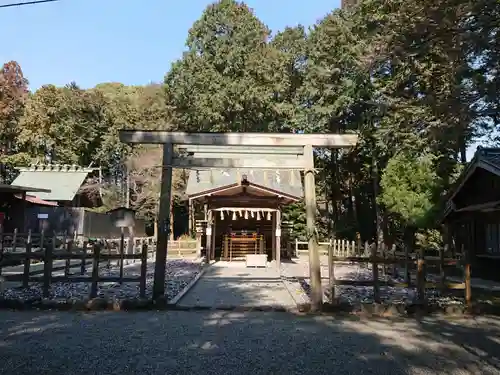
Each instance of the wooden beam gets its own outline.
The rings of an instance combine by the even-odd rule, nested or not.
[[[179,158],[207,159],[231,159],[254,160],[288,160],[303,161],[303,155],[291,154],[254,154],[249,152],[244,154],[242,153],[229,153],[225,152],[215,153],[198,153],[198,152],[188,156],[179,155]]]
[[[342,148],[355,146],[358,140],[358,136],[354,134],[301,134],[279,133],[195,133],[134,130],[119,130],[119,138],[121,142],[136,144],[161,144],[170,143],[178,145],[201,145],[234,146],[270,146],[274,147],[289,146],[302,146],[309,145],[316,147]]]
[[[174,229],[173,228],[169,228],[170,220],[172,173],[172,167],[173,145],[171,144],[165,144],[163,147],[163,154],[161,186],[158,219],[159,229],[158,227],[155,267],[153,287],[153,300],[157,299],[165,295],[165,278],[167,251],[169,236],[169,231]]]
[[[303,146],[284,146],[280,147],[260,146],[224,146],[202,145],[183,145],[178,147],[178,149],[188,153],[219,154],[223,153],[242,154],[261,154],[265,155],[269,154],[274,155],[303,155]]]
[[[240,168],[263,169],[278,169],[282,170],[289,169],[304,169],[304,159],[280,159],[276,160],[250,159],[200,159],[189,157],[176,157],[171,162],[170,167],[187,169],[192,168]]]

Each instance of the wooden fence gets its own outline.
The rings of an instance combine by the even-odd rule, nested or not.
[[[200,240],[176,240],[174,241],[169,241],[168,246],[168,252],[167,257],[175,257],[184,258],[201,257],[201,244]]]
[[[67,282],[71,283],[86,282],[91,282],[90,298],[97,297],[98,282],[140,282],[140,296],[145,297],[147,261],[153,257],[156,249],[156,241],[153,237],[141,238],[135,238],[130,246],[125,238],[117,239],[90,241],[84,238],[65,239],[55,235],[24,233],[15,232],[10,234],[2,233],[0,240],[0,274],[6,282],[21,282],[24,288],[28,288],[30,283],[41,283],[43,297],[47,299],[50,295],[50,285],[54,282]],[[169,254],[179,256],[198,254],[199,244],[196,240],[169,241]],[[140,276],[132,277],[124,277],[124,265],[140,261]],[[103,266],[119,266],[119,276],[99,276],[99,269]],[[22,272],[3,272],[9,270],[22,268]],[[52,274],[56,271],[64,271],[64,275],[58,276]],[[86,275],[88,265],[91,270],[91,276]],[[76,273],[70,270],[77,268]]]
[[[385,246],[380,246],[379,250],[375,244],[364,243],[364,244],[337,239],[326,242],[319,242],[319,255],[328,256],[328,264],[331,299],[335,299],[335,285],[364,286],[374,286],[374,300],[380,303],[380,286],[410,287],[415,284],[417,291],[417,300],[422,303],[425,298],[425,289],[456,290],[464,290],[466,303],[470,306],[471,300],[471,281],[470,264],[467,263],[462,255],[451,254],[443,249],[440,250],[438,256],[426,254],[422,249],[416,253],[409,253],[397,250],[395,246],[389,249]],[[373,279],[368,281],[346,280],[336,280],[335,275],[335,262],[346,262],[362,264],[371,264]],[[398,266],[404,267],[403,275],[405,281],[401,283],[380,280],[379,273],[396,275],[399,271]],[[462,282],[457,283],[448,282],[446,270],[452,268],[460,271]],[[308,253],[307,242],[295,241],[295,255],[304,255]],[[436,272],[427,272],[432,269]]]

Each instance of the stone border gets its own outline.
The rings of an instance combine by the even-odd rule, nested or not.
[[[281,277],[281,281],[284,287],[288,292],[294,302],[297,306],[301,306],[302,305],[307,304],[310,302],[309,298],[304,290],[298,281],[291,280]],[[289,284],[297,284],[297,288],[296,290],[292,291],[291,288],[292,286]],[[293,292],[296,291],[294,292],[300,291],[300,297],[296,296],[298,294]]]
[[[474,303],[470,310],[466,306],[459,304],[449,304],[445,305],[431,304],[414,304],[392,303],[387,304],[367,303],[362,303],[356,306],[346,303],[341,303],[334,305],[330,303],[324,303],[321,314],[332,315],[349,315],[363,317],[389,317],[408,318],[432,315],[439,315],[453,317],[469,317],[479,315],[489,315],[500,316],[500,305],[496,305],[485,303]],[[300,313],[311,313],[311,304],[303,304],[297,307]]]
[[[84,301],[78,300],[69,300],[59,301],[46,299],[32,302],[17,300],[4,300],[0,299],[0,309],[6,309],[20,311],[33,310],[46,311],[72,311],[79,312],[102,311],[154,311],[167,310],[190,311],[224,311],[243,312],[258,311],[263,312],[267,311],[284,312],[297,312],[297,307],[290,307],[275,305],[240,306],[230,305],[206,306],[202,305],[190,306],[184,306],[166,302],[164,297],[154,301],[150,299],[135,299],[111,300],[104,298],[96,298]]]
[[[174,305],[176,305],[191,289],[195,285],[205,272],[208,267],[210,267],[210,265],[204,265],[201,270],[195,277],[195,278],[190,281],[176,296],[169,301],[169,304]]]
[[[374,304],[370,303],[362,304],[359,308],[346,304],[333,305],[325,303],[322,312],[312,312],[310,304],[302,304],[297,306],[265,305],[246,306],[224,305],[211,306],[207,305],[185,306],[168,303],[163,297],[155,301],[148,299],[109,300],[104,298],[96,298],[90,300],[82,301],[78,300],[68,301],[45,300],[28,302],[17,300],[0,300],[0,309],[5,309],[21,311],[31,310],[46,311],[68,311],[81,312],[104,311],[167,311],[171,310],[182,311],[219,311],[242,312],[280,312],[304,315],[325,315],[366,318],[416,318],[428,315],[437,315],[460,318],[481,315],[491,315],[500,316],[500,306],[485,304],[475,304],[470,312],[464,306],[458,305],[439,306],[425,305],[385,304]]]
[[[173,306],[173,310],[184,311],[217,311],[240,312],[283,312],[294,313],[298,311],[297,307],[293,306],[275,305],[247,305],[249,306],[241,305],[217,305],[215,306],[205,305],[185,306],[177,305]]]

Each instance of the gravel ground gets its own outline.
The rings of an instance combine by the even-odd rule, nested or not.
[[[439,374],[466,375],[472,374],[498,375],[498,321],[484,321],[408,320],[403,322],[379,320],[366,321],[341,320],[330,317],[302,317],[280,313],[185,312],[97,313],[18,312],[0,311],[0,373],[22,375],[58,375],[168,374],[185,375],[198,374],[286,374],[317,375],[326,374],[435,375]]]
[[[301,289],[303,293],[299,298],[303,300],[308,300],[308,296],[310,292],[309,277],[309,264],[307,258],[302,257],[289,262],[282,263],[282,277],[289,283],[293,283],[293,289],[299,295]],[[373,287],[369,286],[335,286],[335,296],[341,300],[352,304],[373,302]],[[336,263],[335,268],[335,276],[337,280],[370,281],[373,279],[371,267],[364,267],[360,264]],[[381,286],[380,290],[381,302],[406,303],[416,300],[416,288],[392,287]],[[426,291],[428,299],[437,301],[441,303],[462,303],[461,299],[456,299],[448,297],[439,297],[439,290],[427,289]],[[327,260],[322,258],[321,261],[321,272],[323,288],[326,296],[330,295],[329,286]],[[390,275],[383,276],[380,269],[379,276],[380,281],[390,281],[398,283],[405,282],[402,278],[391,277]]]
[[[289,292],[284,286],[275,267],[261,268],[246,268],[243,262],[234,263],[226,262],[218,262],[206,268],[205,273],[188,293],[179,301],[178,305],[187,307],[200,306],[220,307],[223,306],[243,306],[247,307],[254,306],[277,306],[289,308],[293,308],[297,306]]]
[[[201,270],[202,265],[200,261],[190,260],[168,260],[166,266],[166,295],[168,300],[174,298]],[[72,299],[81,300],[89,297],[91,283],[78,283],[56,282],[51,285],[51,299]],[[139,282],[118,284],[120,283],[99,282],[98,297],[116,298],[119,299],[139,297]],[[41,284],[37,283],[32,285],[26,289],[20,287],[7,289],[3,292],[3,297],[8,299],[15,298],[26,300],[40,299],[42,296],[42,289]],[[148,262],[146,281],[146,296],[150,297],[152,292],[154,269],[154,262]],[[124,267],[124,276],[129,277],[136,277],[140,276],[140,263],[136,263]],[[100,276],[119,276],[119,267],[114,266],[109,269],[105,266],[100,268]],[[88,267],[86,276],[91,277],[91,267]]]

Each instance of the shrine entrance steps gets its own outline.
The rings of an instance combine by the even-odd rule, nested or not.
[[[296,303],[285,286],[276,267],[272,266],[265,268],[245,268],[245,262],[228,262],[220,261],[209,266],[198,281],[184,296],[176,305],[180,308],[209,309],[235,309],[239,308],[250,309],[283,309],[288,310],[296,307]]]

